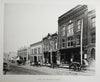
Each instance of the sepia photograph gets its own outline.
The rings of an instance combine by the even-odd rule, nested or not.
[[[95,71],[96,51],[96,10],[94,5],[80,4],[67,5],[65,4],[56,4],[40,3],[35,4],[27,3],[5,3],[4,6],[4,33],[4,37],[3,65],[3,75],[59,75],[74,76],[95,76]]]

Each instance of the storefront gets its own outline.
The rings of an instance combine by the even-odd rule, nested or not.
[[[60,62],[63,64],[68,64],[72,62],[80,62],[80,47],[76,47],[78,48],[74,48],[62,49],[60,51],[61,55],[60,53]]]
[[[52,62],[56,64],[57,64],[57,53],[58,52],[54,51],[52,53]]]

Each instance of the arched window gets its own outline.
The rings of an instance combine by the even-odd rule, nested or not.
[[[95,59],[95,49],[93,47],[91,50],[91,58],[94,59]]]

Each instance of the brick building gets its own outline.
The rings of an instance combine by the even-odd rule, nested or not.
[[[88,48],[87,50],[88,58],[91,65],[92,61],[96,60],[95,59],[95,51],[96,47],[95,49],[96,39],[96,26],[95,22],[96,24],[95,20],[96,22],[95,18],[96,18],[95,10],[92,10],[88,12],[88,46],[87,44]]]
[[[64,14],[58,18],[58,45],[60,58],[60,62],[63,64],[69,64],[71,61],[80,62],[81,57],[80,54],[80,50],[81,52],[80,47],[81,31],[82,26],[83,28],[83,38],[82,40],[83,44],[82,42],[83,48],[82,46],[83,51],[83,54],[86,53],[87,49],[88,39],[88,9],[87,5],[79,5],[75,7]],[[84,55],[83,56],[84,58]]]

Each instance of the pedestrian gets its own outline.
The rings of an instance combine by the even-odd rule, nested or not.
[[[9,68],[9,67],[7,63],[3,63],[3,73],[5,76],[7,72]]]
[[[40,59],[38,62],[39,67],[41,64],[40,63]]]
[[[87,59],[83,59],[83,69],[87,69],[85,68],[88,67],[88,63]]]
[[[57,65],[59,68],[60,64],[60,61],[57,60]]]

